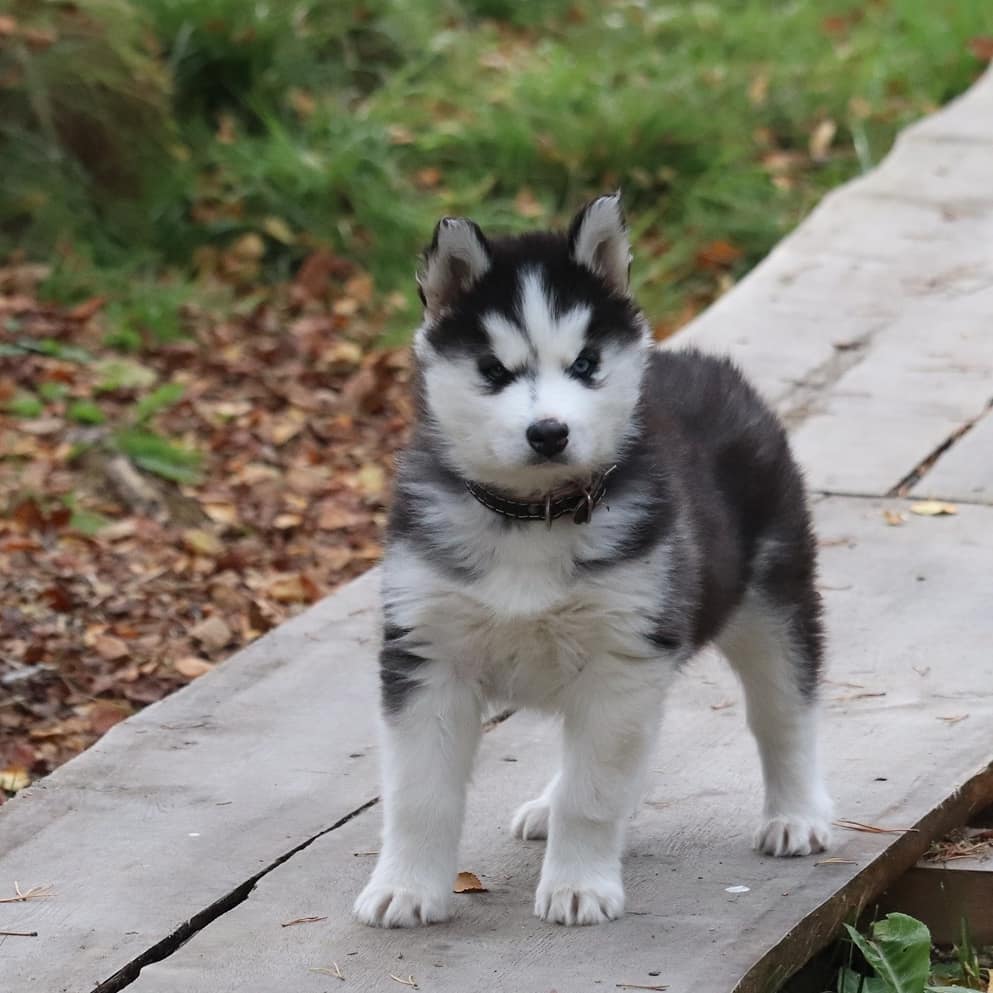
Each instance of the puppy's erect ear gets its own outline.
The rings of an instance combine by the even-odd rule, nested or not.
[[[443,218],[436,226],[431,244],[424,254],[417,277],[421,298],[429,317],[437,317],[452,306],[459,296],[471,287],[490,267],[490,249],[482,230],[473,222],[465,218]]]
[[[590,202],[577,213],[568,230],[569,249],[572,259],[597,274],[617,293],[627,294],[631,257],[630,246],[621,201],[620,191],[602,196]]]

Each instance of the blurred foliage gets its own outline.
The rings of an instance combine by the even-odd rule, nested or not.
[[[708,3],[659,3],[648,0],[475,0],[246,3],[234,0],[0,0],[0,147],[5,169],[0,199],[0,254],[16,250],[57,264],[48,291],[66,300],[108,292],[126,309],[143,308],[168,336],[170,320],[192,277],[216,276],[233,245],[254,253],[246,281],[282,279],[319,247],[340,254],[372,273],[378,294],[404,294],[393,319],[412,324],[411,257],[441,214],[469,212],[482,224],[511,230],[564,219],[584,197],[622,185],[639,244],[635,286],[655,314],[683,320],[759,259],[832,185],[879,161],[900,127],[964,89],[982,69],[968,41],[993,31],[993,7],[964,0],[725,0]]]

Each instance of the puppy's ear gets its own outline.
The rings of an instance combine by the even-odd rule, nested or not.
[[[423,255],[417,278],[421,298],[428,316],[434,318],[443,313],[489,269],[491,262],[490,249],[482,230],[473,222],[465,218],[443,218],[436,226],[431,244]]]
[[[587,204],[576,214],[568,230],[568,238],[570,253],[573,260],[597,274],[616,292],[622,294],[627,293],[631,259],[630,245],[621,202],[621,195],[619,191],[613,194],[601,196]]]

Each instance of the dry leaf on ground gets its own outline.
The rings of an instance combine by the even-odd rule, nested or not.
[[[484,885],[476,874],[470,871],[460,871],[457,876],[453,888],[453,893],[460,893],[488,892],[488,888]]]
[[[921,516],[938,516],[955,515],[959,512],[956,505],[948,502],[936,500],[926,500],[912,504],[910,508],[911,513]]]
[[[207,660],[194,656],[186,656],[178,659],[174,663],[174,668],[182,675],[191,679],[199,677],[209,671],[213,668],[213,664]]]

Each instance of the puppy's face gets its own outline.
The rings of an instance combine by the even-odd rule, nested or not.
[[[438,435],[447,461],[462,477],[522,495],[541,494],[571,480],[581,481],[615,461],[630,434],[650,341],[646,323],[627,293],[629,248],[618,196],[607,196],[592,202],[577,215],[566,235],[542,233],[490,243],[472,221],[446,218],[437,227],[419,278],[426,316],[414,344],[422,374],[427,422]]]

